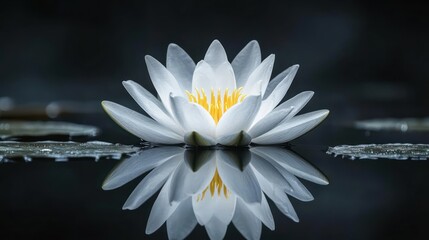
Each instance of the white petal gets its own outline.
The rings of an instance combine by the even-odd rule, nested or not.
[[[195,64],[191,57],[185,52],[182,48],[175,44],[169,44],[167,52],[166,67],[173,75],[178,82],[182,89],[182,92],[186,90],[191,91],[192,89],[192,79],[193,73],[195,69]]]
[[[296,176],[318,184],[325,185],[329,183],[328,179],[316,168],[296,154],[291,151],[282,148],[268,147],[256,147],[251,150],[260,154],[261,152],[275,161],[285,169],[291,173]]]
[[[247,239],[252,240],[256,240],[260,239],[262,229],[262,225],[260,220],[248,209],[246,205],[241,199],[237,199],[236,207],[234,216],[232,220],[232,221],[234,225],[241,234]]]
[[[183,137],[182,137],[170,130],[162,126],[154,120],[132,110],[115,103],[108,101],[103,101],[102,105],[104,109],[115,122],[126,130],[134,135],[139,137],[147,141],[155,143],[168,144],[177,144],[183,142]]]
[[[229,62],[225,62],[221,64],[214,70],[215,76],[215,84],[214,91],[216,91],[220,90],[221,97],[222,96],[223,96],[225,92],[226,89],[228,89],[230,94],[236,87],[236,82],[233,68]],[[206,89],[207,91],[210,89]]]
[[[299,219],[289,199],[286,194],[282,189],[277,186],[273,184],[264,177],[267,177],[259,173],[254,173],[257,177],[260,184],[262,190],[276,205],[281,212],[285,215],[291,218],[294,222],[299,222]]]
[[[187,153],[191,151],[187,151],[186,158],[179,166],[174,173],[172,177],[172,185],[170,189],[169,196],[169,201],[172,202],[174,201],[179,202],[191,195],[201,192],[208,186],[212,179],[215,173],[216,167],[216,163],[214,159],[214,153],[211,151],[205,151],[198,154],[198,159],[194,158],[196,154]]]
[[[139,207],[156,192],[160,189],[167,179],[173,172],[176,168],[179,162],[183,161],[183,155],[181,154],[167,161],[153,170],[141,181],[130,195],[124,204],[123,209],[133,210]]]
[[[176,96],[184,96],[185,93],[182,90],[174,76],[158,61],[152,57],[147,55],[145,58],[149,74],[153,84],[166,109],[170,112],[170,93],[172,93]]]
[[[197,90],[200,91],[204,90],[207,95],[208,100],[210,103],[211,99],[211,96],[210,91],[216,87],[216,77],[214,69],[208,63],[203,60],[199,62],[198,63],[193,74],[192,85],[192,92],[196,97],[197,91]]]
[[[171,178],[169,178],[160,192],[157,198],[154,203],[149,216],[145,232],[146,234],[150,234],[154,232],[163,225],[163,224],[171,215],[176,209],[179,203],[174,203],[170,204],[168,201],[168,193],[171,183]]]
[[[235,105],[226,111],[220,119],[216,128],[216,135],[217,139],[242,131],[247,131],[254,118],[256,114],[259,109],[261,100],[261,96],[247,96],[243,102]]]
[[[285,192],[294,197],[302,201],[311,201],[314,199],[312,195],[305,186],[301,183],[299,179],[297,178],[292,174],[276,161],[272,159],[273,158],[264,151],[259,151],[259,149],[255,149],[253,148],[252,147],[251,152],[255,153],[265,159],[265,160],[269,162],[279,171],[289,184],[287,185],[276,185],[279,187],[285,191]]]
[[[140,153],[122,161],[119,165],[115,167],[113,171],[111,172],[103,183],[102,188],[105,190],[109,190],[117,188],[127,183],[137,177],[152,169],[173,158],[179,155],[182,155],[184,151],[183,148],[177,147],[164,147],[162,148],[154,148],[142,151]]]
[[[220,240],[224,238],[227,230],[228,224],[226,224],[222,222],[216,218],[212,218],[205,226],[205,227],[210,239],[213,240]]]
[[[196,132],[205,136],[214,137],[215,135],[216,124],[210,114],[201,106],[197,104],[189,102],[189,101],[182,97],[175,97],[171,96],[172,111],[175,116],[177,120],[182,126],[185,132],[185,133]]]
[[[314,200],[314,198],[310,191],[301,183],[301,181],[292,174],[283,168],[278,168],[278,169],[282,174],[284,178],[288,181],[290,188],[285,186],[284,186],[283,190],[288,194],[299,200],[307,202],[310,201]]]
[[[261,190],[262,198],[261,203],[252,203],[247,205],[254,215],[263,222],[265,226],[267,226],[270,230],[274,230],[275,228],[274,220],[269,206],[264,194],[263,195]]]
[[[299,68],[299,65],[293,65],[282,72],[275,77],[270,81],[268,85],[265,93],[263,99],[272,98],[272,102],[277,102],[275,106],[282,100],[289,88]]]
[[[236,79],[237,87],[243,87],[247,81],[250,75],[254,70],[261,62],[261,53],[259,45],[257,41],[253,40],[246,45],[237,55],[234,59],[231,64],[234,70],[235,75]]]
[[[179,240],[184,239],[190,234],[197,224],[197,221],[194,214],[192,207],[192,202],[190,198],[180,203],[172,215],[168,218],[167,223],[167,227],[168,239],[175,240]]]
[[[249,129],[249,135],[253,138],[255,138],[271,130],[279,124],[284,118],[290,114],[293,109],[293,107],[291,107],[286,109],[282,109],[278,111],[272,112],[266,115],[265,117],[260,120]]]
[[[183,131],[171,117],[167,111],[162,103],[148,91],[138,84],[131,80],[127,81],[122,81],[124,86],[128,92],[143,110],[151,117],[156,121],[165,127],[170,129],[180,135],[183,135]]]
[[[257,122],[269,113],[279,104],[286,94],[295,76],[299,66],[295,65],[281,73],[271,81],[270,81],[266,91],[265,91],[262,102],[260,110],[257,115],[255,119]]]
[[[295,222],[299,222],[299,218],[293,206],[289,200],[289,199],[285,193],[283,193],[283,194],[287,200],[288,201],[279,202],[275,202],[276,207],[280,210],[280,212],[291,219]]]
[[[225,146],[246,146],[250,144],[252,139],[251,136],[244,131],[240,131],[240,132],[225,136],[221,137],[217,139],[217,143],[218,143]]]
[[[194,195],[192,198],[192,202],[194,213],[198,222],[200,225],[204,225],[208,223],[213,217],[217,203],[218,198],[216,193],[214,197],[209,193],[206,193],[205,197],[201,199],[200,199],[202,195],[201,193],[198,195]]]
[[[218,40],[214,40],[209,47],[205,55],[204,60],[208,63],[214,68],[215,68],[221,64],[228,61],[227,56],[225,50],[221,44]]]
[[[287,121],[296,115],[311,99],[314,94],[314,92],[310,91],[306,91],[300,93],[276,107],[273,111],[277,111],[291,107],[293,107],[294,108],[290,114],[281,122],[283,122]]]
[[[279,169],[282,174],[289,183],[292,188],[287,188],[285,189],[286,193],[302,201],[310,201],[314,200],[314,198],[310,191],[302,184],[300,180],[286,170],[281,170]]]
[[[259,90],[255,90],[255,86],[257,82],[261,81],[261,89],[262,95],[264,94],[271,76],[275,58],[274,54],[272,54],[266,58],[252,73],[249,77],[248,80],[244,86],[243,91],[244,94],[249,95],[259,94]]]
[[[283,143],[294,139],[304,134],[309,131],[315,127],[325,119],[330,112],[327,110],[320,110],[300,115],[295,117],[281,124],[269,132],[256,138],[251,141],[258,144],[274,144]]]
[[[244,159],[239,159],[244,156],[238,156],[235,152],[223,151],[217,151],[217,161],[218,171],[219,175],[226,186],[230,190],[235,194],[243,199],[247,203],[261,203],[261,192],[260,187],[254,174],[252,170],[248,165],[248,160]]]
[[[236,200],[237,199],[235,195],[226,198],[222,195],[218,198],[218,202],[216,208],[214,212],[214,217],[221,221],[223,223],[227,225],[230,224],[231,221],[235,212]]]
[[[267,178],[267,180],[273,184],[280,186],[285,186],[289,185],[290,186],[289,184],[280,172],[271,163],[260,156],[252,153],[251,156],[251,160],[250,165],[252,166],[254,170]]]
[[[237,197],[233,193],[229,192],[228,198],[226,198],[222,190],[219,195],[217,191],[212,195],[208,189],[203,199],[201,194],[197,195],[194,195],[192,200],[194,212],[198,222],[202,225],[208,224],[213,218],[217,218],[221,222],[227,225],[231,222],[235,210],[235,206]]]

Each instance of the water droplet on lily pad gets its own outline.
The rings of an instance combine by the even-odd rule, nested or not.
[[[352,159],[377,159],[382,158],[386,159],[403,160],[411,159],[412,160],[425,160],[429,158],[429,144],[419,144],[397,143],[392,143],[388,144],[374,144],[352,145],[342,145],[333,147],[329,147],[327,154],[334,154],[335,156],[339,155]]]
[[[107,157],[115,159],[120,159],[123,154],[129,154],[139,151],[138,147],[127,145],[115,144],[104,142],[94,141],[83,143],[68,141],[70,142],[45,141],[33,142],[2,141],[4,142],[0,142],[0,159],[6,159],[21,158],[28,162],[35,158],[52,158],[58,161],[64,161],[70,158],[93,158],[98,159],[102,157]]]
[[[99,129],[97,127],[66,122],[42,121],[0,121],[0,139],[5,139],[21,137],[38,137],[54,135],[61,136],[59,135],[75,137],[76,136],[95,136],[99,133]]]

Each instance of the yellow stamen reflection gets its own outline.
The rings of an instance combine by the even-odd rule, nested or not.
[[[203,200],[207,193],[208,191],[210,194],[212,198],[216,193],[219,197],[223,194],[224,197],[227,198],[229,197],[230,193],[226,186],[223,184],[222,180],[219,175],[218,171],[216,168],[213,178],[210,183],[202,192],[202,193],[197,196],[197,201]]]

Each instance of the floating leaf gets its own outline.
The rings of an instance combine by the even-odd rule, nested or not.
[[[72,142],[40,141],[42,142],[27,142],[5,141],[0,143],[0,160],[14,158],[22,158],[27,161],[29,161],[33,158],[54,158],[58,160],[65,160],[69,158],[83,158],[88,157],[98,159],[101,157],[108,157],[118,159],[124,154],[128,154],[133,153],[139,150],[139,148],[134,146],[115,144],[97,141],[93,141],[84,143]]]
[[[429,131],[429,118],[418,119],[416,118],[408,118],[400,119],[389,118],[385,119],[376,119],[357,121],[355,122],[354,126],[359,129],[373,131],[400,131],[404,132],[409,131]]]
[[[34,137],[54,135],[77,136],[95,136],[99,133],[99,129],[93,126],[83,125],[71,123],[63,122],[58,122],[50,121],[46,122],[38,121],[0,121],[0,139],[6,139],[16,137]]]
[[[417,160],[425,160],[429,158],[429,144],[412,144],[393,143],[389,144],[374,144],[352,145],[344,145],[333,147],[329,147],[327,154],[341,155],[347,157],[351,159],[376,159],[383,158],[387,159],[404,160],[408,159]]]

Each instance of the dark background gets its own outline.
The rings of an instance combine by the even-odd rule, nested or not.
[[[53,101],[75,101],[79,107],[70,115],[62,116],[57,119],[96,125],[102,128],[103,134],[99,139],[114,142],[138,144],[139,140],[119,128],[102,112],[99,101],[112,100],[135,109],[139,109],[122,86],[121,81],[132,79],[153,91],[143,58],[148,53],[164,63],[167,46],[171,42],[177,43],[187,51],[196,62],[202,59],[207,48],[214,39],[219,39],[226,49],[230,60],[252,39],[259,40],[264,58],[271,53],[277,54],[273,76],[293,64],[299,63],[301,67],[288,94],[288,98],[306,89],[317,92],[303,112],[324,108],[332,110],[330,116],[318,129],[293,142],[298,152],[324,172],[330,180],[330,185],[326,187],[304,182],[317,200],[307,203],[291,200],[302,221],[298,225],[273,210],[277,230],[272,232],[264,228],[262,239],[381,239],[387,237],[391,239],[425,239],[429,209],[426,204],[428,200],[427,161],[350,161],[325,155],[326,147],[341,144],[384,142],[409,142],[428,143],[427,133],[375,133],[370,134],[344,127],[354,120],[381,117],[428,117],[428,79],[429,39],[427,7],[408,1],[402,4],[391,1],[235,1],[126,1],[40,1],[4,1],[0,3],[0,97],[10,97],[17,109],[25,109],[24,114],[34,114],[29,109],[42,109]],[[144,229],[151,205],[150,201],[136,211],[122,211],[121,207],[138,180],[116,191],[104,192],[100,187],[105,176],[117,162],[110,160],[97,163],[90,161],[73,161],[69,163],[35,162],[28,164],[5,164],[0,167],[0,229],[5,239],[46,239],[50,237],[58,239],[161,239],[166,237],[165,226],[151,236],[145,236]],[[191,238],[208,237],[200,226],[192,233]],[[234,239],[241,235],[230,226],[226,237]],[[44,113],[29,118],[47,119]]]
[[[121,85],[122,80],[133,79],[153,91],[144,61],[144,56],[150,54],[164,63],[167,46],[172,42],[179,44],[198,62],[202,58],[211,41],[218,38],[223,44],[231,60],[246,43],[254,39],[259,40],[264,58],[271,53],[277,54],[273,76],[293,64],[299,63],[301,67],[288,96],[307,90],[314,90],[316,94],[308,109],[329,108],[338,119],[349,119],[390,116],[397,117],[425,116],[429,100],[427,96],[428,82],[429,37],[427,12],[425,6],[411,2],[399,3],[392,1],[340,1],[336,2],[316,1],[229,1],[225,0],[211,1],[92,1],[63,1],[39,0],[35,1],[1,1],[0,6],[0,96],[10,96],[16,105],[32,103],[46,104],[52,101],[77,100],[83,102],[90,101],[94,110],[100,110],[98,102],[104,99],[116,101],[128,106],[136,106]]]

